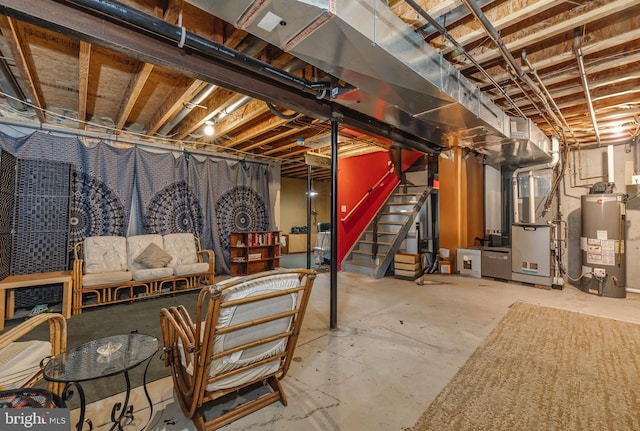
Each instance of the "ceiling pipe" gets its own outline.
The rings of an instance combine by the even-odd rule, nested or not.
[[[221,109],[217,109],[205,116],[203,119],[199,120],[199,125],[205,124],[214,126],[214,125],[220,122],[253,99],[251,96],[237,94],[228,99],[229,104]],[[209,141],[218,136],[214,130],[213,136],[206,136]],[[202,135],[191,134],[190,136],[201,139]]]
[[[457,42],[448,32],[445,27],[441,25],[432,17],[419,5],[414,0],[404,0],[408,4],[443,36],[453,44],[457,50],[464,54],[467,59],[469,59],[480,72],[484,74],[487,79],[491,82],[493,86],[501,92],[505,98],[521,117],[526,118],[526,116],[510,97],[507,93],[483,67],[468,53],[464,47]]]
[[[207,84],[204,89],[200,91],[197,95],[188,102],[184,104],[183,109],[166,124],[158,133],[165,136],[169,134],[171,130],[187,116],[193,109],[197,107],[218,87],[213,84]]]
[[[511,79],[513,83],[523,94],[529,101],[541,117],[553,128],[544,112],[539,108],[537,103],[533,99],[529,92],[523,86],[518,79],[517,75],[514,73],[508,63],[506,65],[506,70]]]
[[[532,64],[528,58],[526,54],[526,50],[524,48],[521,52],[521,58],[524,64],[529,68],[529,72],[536,80],[549,101],[557,113],[562,123],[566,128],[577,143],[577,139],[574,134],[573,130],[562,113],[559,107],[553,98]]]
[[[193,110],[193,108],[197,107],[208,98],[213,91],[219,87],[213,84],[209,84],[197,94],[192,100],[186,103],[184,107],[159,133],[166,135]],[[228,106],[205,117],[202,123],[209,121],[213,118],[216,123],[219,122],[253,99],[251,96],[238,95],[233,98]],[[256,38],[243,52],[248,55],[256,55],[265,48],[267,43]],[[292,60],[282,69],[288,72],[292,72],[300,68],[301,61]]]
[[[581,36],[582,38],[581,32],[579,28],[575,28],[574,31],[573,50],[577,60],[580,76],[591,121],[594,128],[594,132],[598,146],[601,146],[600,134],[590,93],[586,71],[584,64],[583,55],[581,47],[582,43]]]
[[[472,0],[463,0],[476,19],[478,19],[486,32],[497,46],[503,57],[516,73],[519,78],[523,80],[534,92],[539,99],[544,105],[545,111],[549,113],[558,127],[563,131],[563,124],[552,109],[543,93],[533,80],[525,73],[507,48],[499,34],[495,28],[490,22],[476,3]]]
[[[454,23],[468,16],[469,12],[467,8],[462,5],[456,5],[454,6],[449,6],[445,11],[441,10],[438,17],[442,19],[442,26],[445,27],[447,23],[450,24]],[[432,38],[435,31],[439,31],[436,25],[429,21],[429,24],[421,28],[420,31],[426,39]],[[489,3],[494,0],[477,0],[481,7]],[[437,22],[437,18],[432,18]],[[434,29],[430,27],[436,27]]]

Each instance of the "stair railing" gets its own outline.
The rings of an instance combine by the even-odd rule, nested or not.
[[[373,240],[372,247],[372,262],[375,262],[377,256],[378,248],[378,227],[379,215],[376,214],[376,215],[372,223],[372,242]]]
[[[385,173],[362,197],[351,210],[341,219],[342,223],[349,219],[359,208],[367,199],[375,189],[377,187],[390,175],[394,173],[393,165],[390,170]]]

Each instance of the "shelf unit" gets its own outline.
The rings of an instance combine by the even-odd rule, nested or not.
[[[280,231],[248,231],[246,232],[232,232],[230,238],[230,269],[231,275],[246,275],[278,268],[280,264]]]

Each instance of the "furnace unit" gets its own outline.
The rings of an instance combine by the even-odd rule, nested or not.
[[[512,254],[511,258],[512,270],[512,280],[528,283],[546,286],[552,286],[551,257],[552,243],[551,226],[539,224],[512,224]]]

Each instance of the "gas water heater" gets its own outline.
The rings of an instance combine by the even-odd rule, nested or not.
[[[581,197],[582,223],[582,234],[580,240],[580,246],[582,254],[581,287],[583,291],[601,296],[621,298],[626,297],[625,230],[625,215],[627,195],[619,193],[590,193]]]

